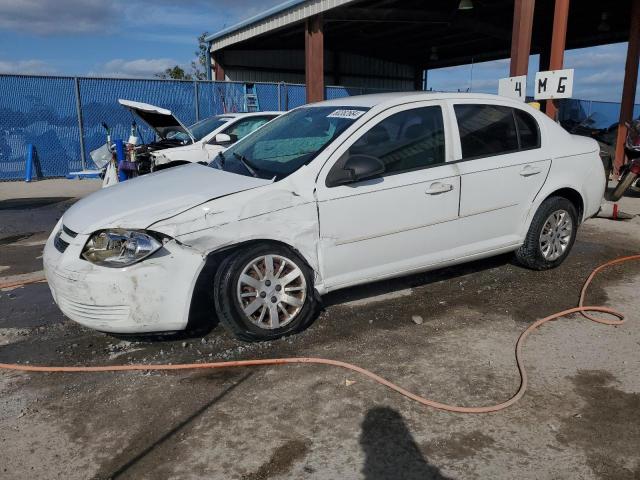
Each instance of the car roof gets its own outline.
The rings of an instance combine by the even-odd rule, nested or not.
[[[255,116],[273,115],[277,116],[281,115],[286,112],[280,111],[261,111],[259,112],[239,112],[227,113],[216,115],[216,117],[221,118],[233,118],[231,119]]]
[[[504,96],[478,93],[463,93],[429,92],[417,91],[415,92],[393,92],[344,97],[315,103],[309,106],[319,107],[328,106],[372,107],[384,104],[400,104],[413,101],[434,100],[459,99],[473,99],[493,101],[498,100],[516,102]]]

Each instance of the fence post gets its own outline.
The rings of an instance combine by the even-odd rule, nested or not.
[[[281,104],[281,83],[278,83],[277,86],[277,97],[278,107],[278,111],[282,111]]]
[[[289,86],[288,84],[284,84],[285,92],[285,110],[288,111],[289,109]]]
[[[79,78],[74,76],[75,88],[75,93],[77,116],[78,120],[79,134],[80,146],[81,160],[81,164],[82,170],[86,170],[85,151],[84,134],[83,125],[82,110],[80,92]]]
[[[194,100],[195,112],[196,122],[200,121],[199,102],[199,85],[198,80],[194,80]]]

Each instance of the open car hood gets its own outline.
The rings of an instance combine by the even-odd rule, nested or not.
[[[80,200],[64,213],[64,225],[76,232],[86,234],[105,228],[120,228],[143,229],[157,222],[181,213],[207,201],[241,191],[268,185],[272,181],[226,172],[198,164],[190,164],[138,177],[97,191]]]
[[[170,132],[180,131],[186,133],[190,138],[192,143],[196,143],[194,137],[191,131],[169,110],[149,104],[123,99],[118,99],[118,102],[135,114],[155,131],[161,139],[166,139]]]

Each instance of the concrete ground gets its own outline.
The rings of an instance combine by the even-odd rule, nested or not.
[[[425,408],[350,372],[319,366],[296,366],[176,373],[31,374],[0,372],[0,478],[105,478],[188,478],[255,480],[295,478],[316,479],[558,479],[635,479],[640,478],[640,262],[614,267],[597,277],[587,303],[612,305],[628,314],[628,323],[620,328],[593,324],[577,316],[546,325],[529,339],[525,352],[531,386],[522,401],[506,411],[485,415],[458,415]],[[131,339],[114,337],[81,328],[63,317],[54,304],[45,283],[0,292],[0,362],[64,365],[183,362],[294,356],[319,356],[352,362],[380,374],[416,392],[441,401],[465,405],[493,404],[509,398],[519,384],[512,351],[518,334],[537,318],[576,305],[581,282],[596,265],[619,256],[640,253],[640,216],[624,223],[593,218],[581,228],[575,248],[566,262],[555,271],[534,272],[515,266],[508,255],[461,266],[337,292],[325,298],[325,309],[309,330],[288,339],[259,344],[241,344],[218,327],[203,336]],[[3,196],[7,186],[20,190],[9,203],[0,201],[0,276],[11,277],[42,269],[39,257],[46,234],[77,194],[78,183],[61,184],[43,196],[55,199],[52,203],[23,192],[14,184],[0,184]],[[623,210],[640,215],[640,198],[623,201]],[[423,322],[414,323],[412,316],[422,316]],[[12,201],[19,196],[33,200]]]

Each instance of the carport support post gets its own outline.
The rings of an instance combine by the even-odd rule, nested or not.
[[[570,0],[555,0],[552,36],[551,41],[551,46],[549,54],[549,61],[548,70],[559,70],[563,68],[563,64],[566,41],[567,26],[569,11]],[[557,120],[558,108],[554,100],[546,100],[545,113],[553,120]]]
[[[620,168],[624,163],[624,145],[627,133],[625,122],[632,120],[638,75],[640,48],[640,0],[632,0],[630,32],[628,45],[620,113],[617,136],[614,169],[618,173]]]
[[[510,76],[515,76],[526,75],[528,72],[528,67],[530,52],[533,20],[535,0],[515,0],[514,9],[512,37],[511,47]]]
[[[307,103],[317,102],[324,100],[324,53],[323,30],[323,20],[321,15],[317,15],[307,19],[305,27],[305,64],[306,86],[306,99]]]
[[[215,55],[213,56],[214,62],[214,80],[217,81],[225,81],[225,73],[223,65],[220,62],[220,57],[219,55]]]

